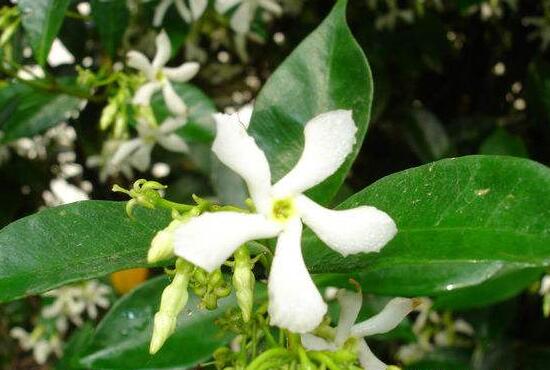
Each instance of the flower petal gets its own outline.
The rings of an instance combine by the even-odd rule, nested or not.
[[[358,342],[358,353],[359,361],[361,365],[364,369],[373,370],[387,370],[388,366],[376,357],[372,352],[367,344],[363,339]]]
[[[176,134],[171,134],[166,136],[160,136],[158,139],[158,143],[164,148],[170,151],[174,152],[185,153],[189,152],[189,147],[185,141],[181,137]]]
[[[163,30],[157,35],[156,40],[156,54],[153,60],[152,65],[154,70],[158,70],[163,67],[167,63],[170,58],[171,54],[171,45],[170,40],[166,32]]]
[[[338,349],[335,344],[315,335],[309,333],[301,334],[301,342],[305,349],[312,351],[335,351]]]
[[[250,1],[243,1],[237,9],[232,15],[230,21],[230,25],[232,29],[236,32],[240,34],[244,34],[248,33],[256,8],[252,6]]]
[[[336,333],[334,341],[339,348],[349,338],[352,326],[354,325],[362,305],[362,293],[358,292],[353,292],[342,289],[338,292],[337,296],[340,306],[340,312],[338,324],[336,328]]]
[[[302,154],[295,167],[280,180],[274,187],[274,193],[281,197],[298,194],[320,183],[338,170],[352,150],[355,142],[355,134],[357,129],[352,117],[352,112],[348,110],[336,110],[318,115],[307,123],[304,130],[305,142]]]
[[[260,6],[261,7],[266,10],[276,15],[281,15],[282,13],[282,8],[280,4],[276,1],[272,0],[259,0],[258,2]]]
[[[206,9],[206,8],[208,4],[208,0],[193,0],[191,1],[190,2],[190,7],[191,13],[193,20],[195,20],[199,19]]]
[[[192,16],[190,11],[186,4],[185,4],[183,0],[175,0],[175,4],[178,11],[180,15],[184,20],[187,23],[191,23],[192,19]]]
[[[115,152],[110,162],[111,163],[116,166],[118,165],[139,147],[142,143],[141,139],[137,138],[130,140],[122,143]]]
[[[154,144],[152,143],[143,143],[133,154],[130,159],[130,163],[137,169],[142,172],[147,171],[150,165],[151,159],[151,154]]]
[[[151,98],[154,93],[160,89],[161,85],[157,82],[148,82],[141,86],[136,92],[132,100],[133,104],[138,105],[146,105],[146,106],[150,105]]]
[[[149,79],[153,78],[153,74],[152,66],[149,60],[143,53],[136,51],[129,51],[127,54],[127,65],[132,68],[136,69],[142,72]]]
[[[226,114],[215,114],[214,117],[216,122],[217,132],[212,149],[221,162],[238,174],[245,180],[250,194],[258,210],[264,214],[268,214],[269,200],[269,193],[271,186],[271,176],[268,162],[263,151],[257,145],[254,139],[248,135],[244,126],[240,123],[238,114],[224,115]]]
[[[167,67],[163,69],[164,73],[169,80],[179,82],[186,82],[192,79],[198,72],[200,67],[199,63],[195,62],[187,62],[175,68]]]
[[[217,12],[221,13],[225,13],[226,12],[244,0],[216,0],[215,4],[215,8]]]
[[[280,226],[268,220],[263,216],[258,214],[248,214],[232,212],[217,212],[215,213],[207,213],[193,218],[188,222],[178,227],[174,233],[174,240],[175,254],[210,272],[217,268],[241,245],[250,240],[270,238],[276,236],[280,230]]]
[[[161,25],[165,15],[168,8],[174,1],[175,0],[161,0],[157,6],[156,6],[153,20],[153,24],[156,28],[157,27]]]
[[[388,332],[396,327],[414,308],[414,300],[406,298],[394,298],[388,303],[380,313],[364,321],[353,326],[351,330],[351,335],[357,337],[364,337]]]
[[[180,117],[169,117],[164,120],[162,124],[160,125],[159,130],[162,134],[168,134],[173,132],[184,126],[187,122],[186,120]]]
[[[270,324],[301,334],[314,330],[321,322],[327,310],[327,306],[312,280],[303,260],[301,249],[301,241],[302,225],[299,219],[295,218],[289,221],[285,229],[279,236],[268,282]]]
[[[393,238],[397,231],[396,225],[389,215],[373,207],[365,206],[344,210],[329,210],[317,204],[305,196],[298,196],[296,200],[304,223],[310,227],[324,243],[344,256],[361,252],[377,252]]]
[[[162,90],[165,102],[168,108],[171,112],[177,116],[182,116],[186,114],[187,108],[184,102],[176,92],[173,87],[168,81],[163,84]]]

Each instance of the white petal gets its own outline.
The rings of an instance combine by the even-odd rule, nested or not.
[[[215,8],[217,12],[221,13],[225,13],[226,12],[244,0],[216,0],[215,4]]]
[[[167,117],[160,126],[159,128],[159,132],[163,134],[168,134],[173,132],[184,126],[187,122],[186,120],[180,117]]]
[[[175,4],[178,11],[180,15],[187,23],[191,23],[192,19],[192,16],[190,11],[186,5],[183,0],[175,0]]]
[[[276,1],[272,0],[259,0],[259,5],[264,9],[276,15],[281,15],[282,13],[282,8],[280,4]]]
[[[153,20],[153,24],[156,28],[157,27],[161,25],[165,15],[168,8],[173,2],[175,0],[161,0],[159,4],[156,6]]]
[[[170,58],[171,54],[171,45],[170,40],[166,32],[163,30],[156,36],[156,54],[153,61],[152,65],[155,70],[162,68],[167,63]]]
[[[243,124],[246,129],[248,129],[251,119],[253,112],[253,105],[250,103],[243,106],[239,109],[237,113],[239,118],[239,121]]]
[[[217,212],[215,213],[207,213],[193,218],[188,222],[178,227],[174,233],[174,240],[175,254],[210,272],[217,268],[241,245],[250,240],[270,238],[276,236],[280,230],[279,225],[269,221],[263,215],[231,212]]]
[[[336,330],[335,342],[337,346],[343,345],[350,335],[351,329],[355,322],[362,306],[362,294],[359,292],[353,292],[343,289],[339,290],[337,297],[340,307],[340,312],[338,324]]]
[[[169,82],[165,82],[163,85],[162,90],[165,102],[168,108],[171,112],[177,116],[182,116],[186,114],[187,108],[185,104]]]
[[[141,139],[137,138],[125,142],[120,145],[111,159],[111,163],[116,166],[118,165],[139,147],[142,143]]]
[[[364,340],[360,340],[358,343],[358,353],[359,361],[362,367],[367,370],[385,370],[389,367],[376,357],[372,352]]]
[[[273,187],[277,196],[282,196],[298,194],[320,183],[334,173],[344,162],[346,158],[352,151],[355,140],[355,134],[357,129],[352,117],[352,112],[348,110],[336,110],[318,115],[307,123],[304,129],[305,142],[302,154],[295,167],[288,173]]]
[[[244,1],[232,15],[230,21],[230,25],[232,29],[236,32],[240,34],[244,34],[248,33],[254,15],[253,12],[256,8],[251,5],[250,1]]]
[[[166,136],[162,136],[158,138],[158,142],[161,146],[170,151],[174,152],[185,153],[189,151],[189,148],[187,144],[181,137],[176,134],[171,134]]]
[[[136,92],[132,100],[133,104],[138,105],[146,105],[146,106],[150,105],[152,95],[159,90],[161,86],[158,82],[148,82],[141,86]]]
[[[186,62],[176,68],[167,67],[163,69],[164,73],[169,80],[179,82],[186,82],[192,79],[198,72],[200,67],[199,63],[195,62]]]
[[[129,51],[127,54],[127,62],[128,66],[136,69],[140,71],[145,74],[148,79],[153,79],[153,73],[152,66],[149,60],[143,53],[136,51]]]
[[[51,352],[51,350],[50,346],[46,340],[39,340],[34,347],[33,354],[33,356],[36,362],[40,365],[41,365],[45,364]]]
[[[309,333],[301,334],[301,340],[302,344],[306,350],[315,351],[335,351],[338,349],[335,344],[315,335]]]
[[[364,337],[388,332],[395,328],[414,308],[413,300],[406,298],[394,298],[387,304],[381,312],[361,323],[354,325],[351,330],[352,336],[359,337]]]
[[[296,218],[288,222],[285,229],[279,236],[268,282],[269,302],[268,310],[270,317],[270,324],[301,334],[314,330],[321,322],[327,310],[327,306],[312,280],[303,260],[301,249],[301,237],[302,227],[300,219]]]
[[[133,154],[130,159],[131,164],[137,169],[142,172],[145,172],[149,168],[151,160],[151,154],[154,144],[150,143],[143,143]]]
[[[227,115],[223,114],[215,114],[214,117],[216,122],[217,132],[212,149],[221,162],[238,174],[245,180],[250,194],[258,210],[264,214],[268,214],[269,200],[269,193],[271,185],[271,176],[268,162],[263,151],[257,145],[254,139],[248,135],[244,126],[240,123],[238,114]]]
[[[298,196],[296,200],[304,223],[310,227],[321,240],[331,248],[344,256],[361,252],[377,252],[393,238],[397,231],[396,225],[389,215],[373,207],[365,206],[344,210],[333,210],[327,209],[317,204],[305,196]]]
[[[193,20],[195,20],[199,19],[206,9],[206,8],[208,4],[208,0],[191,0],[190,3],[190,7],[191,13]]]

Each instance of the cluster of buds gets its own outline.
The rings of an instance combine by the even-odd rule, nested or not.
[[[226,282],[220,269],[215,270],[211,273],[207,273],[204,269],[196,268],[193,275],[193,281],[191,285],[191,288],[196,295],[201,298],[200,306],[209,310],[215,310],[218,306],[218,300],[227,297],[231,292],[231,286]]]

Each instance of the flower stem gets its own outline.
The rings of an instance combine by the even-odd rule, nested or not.
[[[289,351],[283,348],[273,348],[263,353],[257,357],[247,366],[246,370],[259,370],[263,367],[262,365],[266,362],[270,360],[274,359],[278,357],[290,357],[293,355]]]

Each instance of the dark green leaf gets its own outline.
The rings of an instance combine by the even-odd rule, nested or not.
[[[102,42],[104,49],[108,52],[111,57],[115,56],[118,47],[124,35],[129,19],[129,11],[126,5],[126,2],[121,0],[92,0],[91,3],[92,15]]]
[[[87,347],[81,354],[80,365],[85,368],[104,369],[186,369],[205,361],[209,358],[214,350],[228,342],[232,336],[216,327],[214,320],[231,308],[236,307],[236,302],[233,296],[219,301],[220,307],[214,311],[210,311],[198,308],[198,300],[192,293],[184,311],[179,315],[176,331],[167,341],[159,352],[155,356],[151,356],[148,351],[152,330],[153,317],[158,308],[162,291],[168,283],[167,277],[163,276],[151,280],[120,299],[108,313],[97,328]]]
[[[0,129],[3,134],[0,140],[4,143],[9,142],[22,137],[28,137],[39,134],[69,118],[72,113],[78,111],[81,99],[69,95],[39,91],[25,85],[19,84],[13,84],[6,88],[0,91]]]
[[[337,109],[351,109],[358,128],[357,141],[353,152],[345,163],[335,174],[308,193],[315,199],[326,204],[336,193],[343,181],[362,143],[368,126],[372,97],[372,81],[371,72],[364,54],[353,37],[346,23],[346,1],[339,1],[321,25],[301,43],[273,74],[264,87],[257,98],[249,130],[265,153],[270,163],[273,181],[278,180],[294,166],[303,151],[303,126],[311,119],[321,113]]]
[[[18,6],[21,12],[22,24],[26,32],[33,50],[34,57],[38,63],[42,65],[46,62],[51,46],[61,27],[65,13],[71,0],[18,0]]]
[[[536,277],[537,268],[550,264],[550,169],[533,161],[511,157],[472,156],[440,161],[394,174],[380,180],[346,201],[338,208],[350,208],[362,205],[372,205],[390,214],[397,223],[399,234],[378,254],[359,255],[343,258],[325,246],[309,231],[304,238],[304,257],[312,272],[354,272],[366,290],[380,294],[414,296],[438,294],[502,279],[500,284],[492,283],[493,299],[507,297],[520,287],[510,285],[510,274],[525,270],[521,285]]]
[[[124,202],[85,201],[44,210],[10,224],[0,231],[0,301],[10,300],[27,295],[43,292],[66,283],[104,275],[111,272],[127,268],[146,265],[146,252],[155,232],[166,226],[170,220],[169,215],[159,211],[148,211],[141,208],[136,209],[135,220],[129,219],[124,210]]]
[[[431,112],[424,109],[415,109],[410,112],[406,125],[403,128],[406,139],[412,149],[421,161],[425,163],[441,159],[449,155],[451,148],[449,137],[444,127],[436,116]]]
[[[509,134],[506,130],[499,128],[492,133],[482,144],[480,148],[480,154],[491,155],[506,155],[520,157],[528,157],[527,149],[524,143],[520,137]]]

